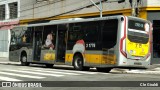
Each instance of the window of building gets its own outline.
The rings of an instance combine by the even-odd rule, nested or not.
[[[9,6],[10,18],[10,19],[14,19],[18,17],[18,3],[16,2],[12,3],[10,3]]]
[[[0,5],[0,20],[4,20],[5,18],[5,5]]]
[[[0,52],[7,52],[8,51],[7,47],[8,49],[7,45],[8,47],[8,31],[7,30],[3,30],[1,31],[0,29]]]

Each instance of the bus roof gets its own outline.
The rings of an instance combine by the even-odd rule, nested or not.
[[[81,18],[73,18],[69,19],[55,20],[49,21],[51,22],[43,23],[31,24],[16,26],[17,27],[24,27],[22,26],[29,27],[39,26],[52,25],[62,24],[73,23],[82,22],[95,21],[101,20],[114,19],[120,19],[120,18],[125,16],[122,15],[118,15],[114,16],[107,16],[103,17],[89,18],[85,19]],[[127,16],[125,17],[135,18],[135,19],[138,17]],[[140,18],[139,18],[141,20],[145,20]]]

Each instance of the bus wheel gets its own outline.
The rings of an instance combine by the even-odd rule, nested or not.
[[[21,58],[21,65],[24,66],[29,66],[29,63],[27,61],[27,56],[26,55],[22,55]]]
[[[52,68],[53,66],[53,64],[46,64],[47,69],[48,68]]]
[[[76,55],[74,58],[73,65],[75,70],[81,70],[79,71],[84,70],[83,64],[83,60],[81,56],[80,55]]]
[[[96,68],[98,72],[104,72],[109,73],[111,70],[111,68],[97,68],[99,67]]]

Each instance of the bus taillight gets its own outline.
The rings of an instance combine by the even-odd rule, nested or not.
[[[152,32],[153,28],[152,23],[150,23],[150,27],[149,36],[150,37],[149,42],[149,48],[150,46],[149,51],[147,55],[147,59],[151,54],[152,50],[152,40],[153,40],[152,36]]]
[[[126,33],[126,17],[124,17],[124,34],[120,41],[120,51],[126,58],[127,56],[127,55],[125,51],[122,49],[124,49],[123,46],[125,45],[124,41],[125,43]]]
[[[123,51],[123,46],[124,44],[123,43],[125,39],[126,38],[122,38],[120,41],[120,51],[126,58],[127,56],[127,55],[125,51]]]

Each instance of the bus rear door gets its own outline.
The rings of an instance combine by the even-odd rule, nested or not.
[[[34,46],[33,50],[34,54],[33,56],[33,60],[38,61],[40,61],[41,53],[42,39],[42,30],[39,30],[37,29],[42,27],[35,27],[34,32],[34,42],[33,46],[34,44],[33,48]]]
[[[57,45],[56,50],[57,56],[56,54],[57,58],[57,62],[63,62],[64,64],[65,60],[65,56],[66,46],[66,32],[68,28],[67,29],[67,24],[62,24],[64,25],[58,25],[58,32],[56,33],[58,33],[57,37],[58,37],[57,43],[56,47]]]

